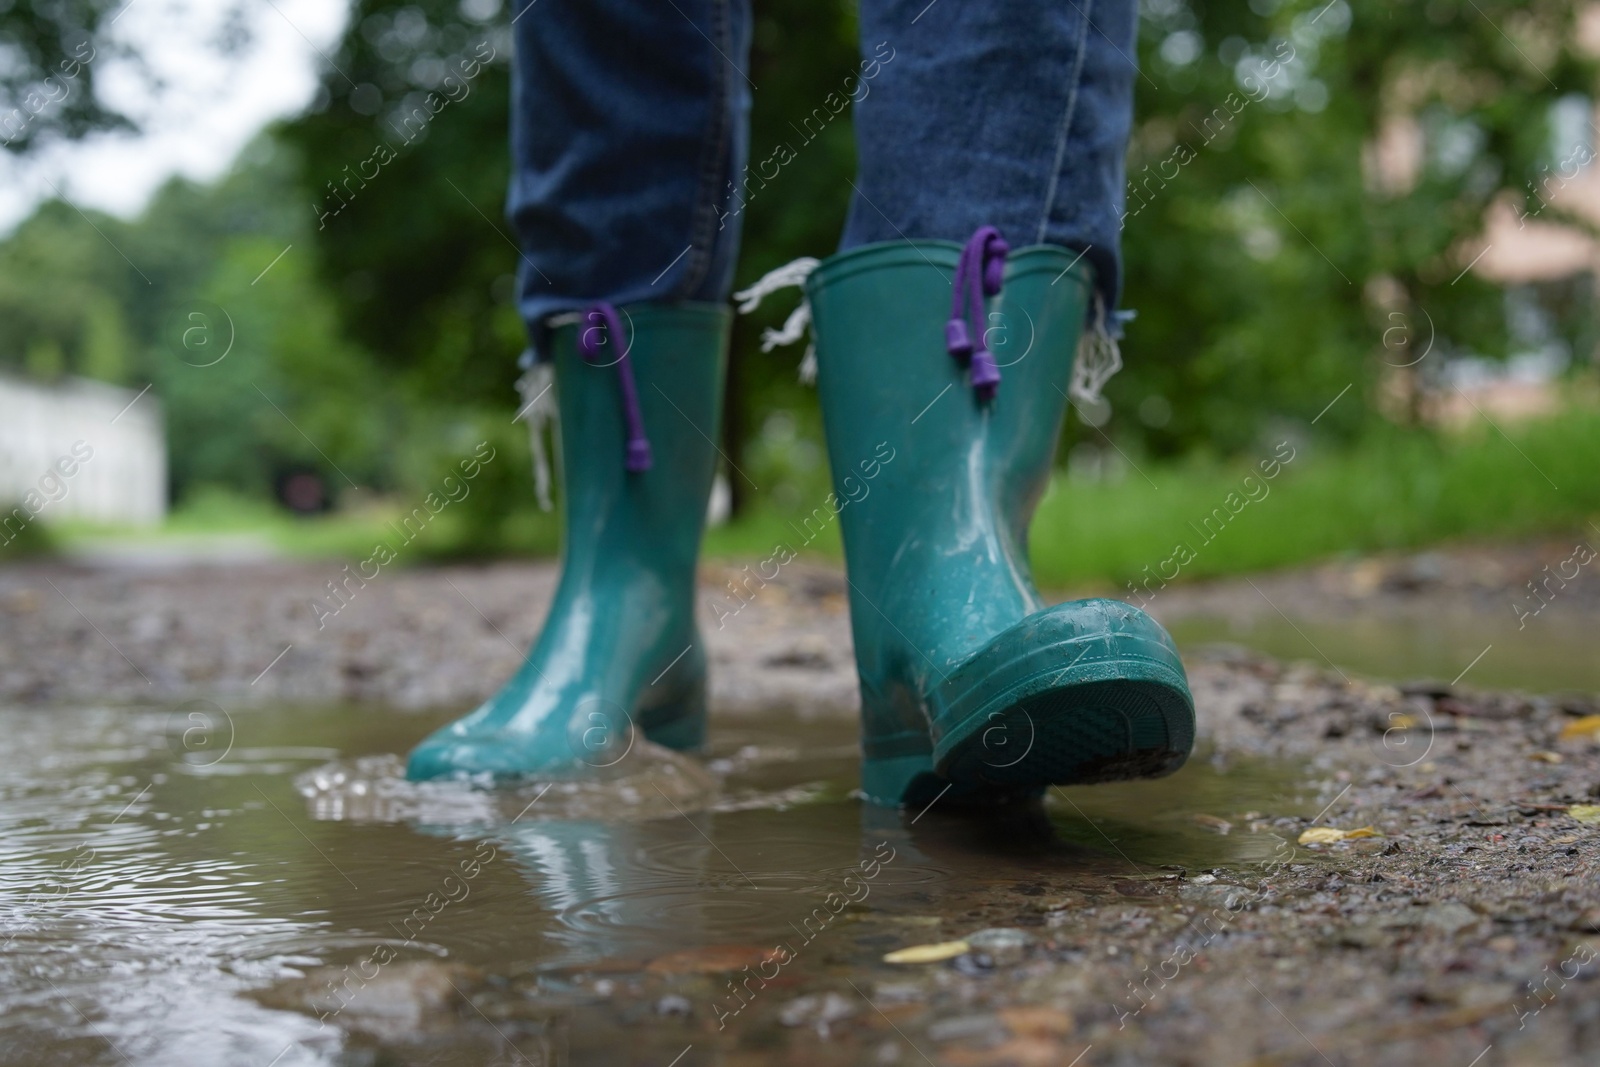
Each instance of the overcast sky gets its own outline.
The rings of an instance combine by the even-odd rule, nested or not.
[[[327,52],[337,43],[350,12],[344,0],[263,0],[249,8],[250,44],[242,54],[223,55],[214,43],[227,4],[197,0],[131,0],[111,29],[117,38],[137,48],[165,84],[152,89],[146,79],[104,54],[95,60],[101,99],[137,120],[141,133],[97,136],[75,144],[53,146],[20,163],[12,155],[0,152],[0,234],[9,233],[40,201],[53,195],[52,181],[72,203],[130,217],[138,213],[161,184],[175,173],[203,182],[221,176],[245,144],[271,120],[300,111],[316,93],[318,50]]]

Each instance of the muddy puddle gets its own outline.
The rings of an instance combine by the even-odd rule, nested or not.
[[[945,941],[989,926],[1050,925],[1053,910],[1128,900],[1156,903],[1178,869],[1200,878],[1264,860],[1277,840],[1256,820],[1315,812],[1326,801],[1295,766],[1196,757],[1180,774],[1156,783],[1066,790],[997,824],[932,810],[897,815],[862,806],[851,795],[857,769],[853,724],[782,717],[718,724],[711,758],[694,762],[640,742],[600,786],[555,782],[501,794],[402,782],[396,755],[448,717],[351,708],[232,711],[200,703],[173,709],[0,710],[9,758],[0,770],[0,915],[0,1061],[9,1064],[254,1064],[663,1062],[722,1026],[827,1025],[834,1002],[800,997],[809,976],[847,973],[903,946]],[[733,986],[753,965],[768,972],[758,1013]],[[1050,899],[1031,879],[1049,875]]]
[[[1512,612],[1441,613],[1424,621],[1382,614],[1321,618],[1298,615],[1286,604],[1287,618],[1272,613],[1231,618],[1199,615],[1172,619],[1169,628],[1182,649],[1190,651],[1207,644],[1234,643],[1285,661],[1302,660],[1357,676],[1399,683],[1428,679],[1449,681],[1471,668],[1467,683],[1477,688],[1517,690],[1528,693],[1600,692],[1600,663],[1592,625],[1536,620],[1537,625],[1520,626]]]

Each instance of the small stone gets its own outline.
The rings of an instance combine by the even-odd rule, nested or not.
[[[335,1022],[343,1028],[389,1036],[421,1032],[449,1025],[465,1002],[468,992],[482,988],[483,973],[465,965],[433,961],[402,961],[382,966],[372,978],[353,982],[349,968],[320,967],[310,970],[304,978],[292,979],[260,992],[256,998],[270,1007],[311,1012],[327,1022]]]
[[[1375,948],[1393,940],[1393,935],[1377,922],[1364,922],[1342,928],[1336,935],[1336,942],[1342,946],[1354,948]]]
[[[896,1004],[920,1002],[926,999],[926,992],[919,986],[911,983],[889,982],[880,982],[874,988],[873,1002],[877,1004]]]
[[[993,973],[995,966],[995,960],[986,953],[970,952],[957,957],[952,961],[951,966],[960,973],[969,977],[986,977]]]
[[[827,1037],[831,1024],[854,1016],[857,1010],[854,1002],[833,991],[822,994],[808,994],[789,1002],[780,1009],[778,1017],[781,1024],[787,1027],[811,1026],[821,1035]]]
[[[989,928],[970,935],[965,939],[973,953],[984,953],[997,965],[1018,962],[1027,956],[1037,943],[1037,939],[1025,930],[1014,928]]]
[[[1205,908],[1221,908],[1231,911],[1237,911],[1248,905],[1253,894],[1247,887],[1214,881],[1206,883],[1197,879],[1180,887],[1179,894],[1184,901]]]
[[[1441,930],[1451,934],[1475,925],[1479,922],[1479,915],[1466,905],[1456,902],[1446,902],[1428,905],[1425,909],[1421,919],[1421,925]]]
[[[999,1017],[993,1014],[974,1014],[940,1020],[929,1027],[928,1035],[933,1041],[940,1042],[956,1040],[980,1040],[987,1039],[997,1042],[1005,1037]]]
[[[828,642],[817,634],[802,634],[787,647],[766,656],[762,661],[765,666],[795,668],[805,670],[825,670],[831,665],[831,649]]]
[[[656,1003],[655,1008],[657,1015],[668,1016],[686,1017],[692,1012],[692,1005],[688,998],[677,994],[663,995]]]

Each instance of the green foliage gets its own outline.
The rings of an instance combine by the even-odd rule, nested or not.
[[[399,388],[425,403],[497,403],[513,411],[515,360],[525,344],[514,306],[517,253],[502,215],[509,172],[509,32],[464,18],[458,0],[369,0],[359,5],[333,61],[341,72],[327,70],[317,106],[280,132],[302,162],[298,175],[307,233],[320,279],[338,302],[341,320],[352,338],[370,350]]]
[[[112,248],[65,203],[51,202],[42,205],[0,248],[0,366],[18,370],[29,369],[43,377],[84,368],[83,355],[89,324],[86,312],[91,308],[102,309],[107,302],[122,308],[133,301],[133,291],[127,282],[132,273]],[[43,345],[54,349],[49,355],[32,356],[28,353]]]
[[[22,154],[56,137],[78,138],[94,131],[132,127],[127,117],[105,106],[94,91],[100,69],[95,62],[108,50],[104,35],[122,0],[8,0],[0,5],[0,91],[0,142],[8,152]]]
[[[1125,303],[1139,310],[1123,345],[1128,367],[1106,390],[1114,412],[1106,433],[1167,456],[1200,446],[1228,455],[1249,449],[1285,421],[1307,423],[1349,382],[1368,397],[1382,367],[1384,329],[1401,322],[1421,336],[1425,320],[1438,326],[1434,351],[1499,354],[1507,348],[1506,322],[1498,292],[1471,274],[1456,279],[1475,251],[1462,254],[1462,241],[1480,232],[1486,207],[1501,190],[1530,188],[1576,146],[1555,144],[1550,108],[1565,94],[1591,91],[1595,65],[1575,48],[1578,3],[1498,0],[1398,4],[1383,0],[1251,0],[1250,4],[1154,0],[1142,6],[1135,128],[1129,155],[1129,202],[1123,237],[1128,276]],[[1411,183],[1385,187],[1372,168],[1372,141],[1386,120],[1408,117],[1421,121],[1423,159]],[[1319,422],[1318,431],[1348,441],[1368,428],[1374,412],[1361,403],[1341,405]],[[1151,395],[1170,404],[1171,420],[1132,417]]]
[[[98,299],[92,300],[84,309],[82,341],[82,369],[86,377],[114,384],[124,384],[127,379],[129,360],[128,330],[120,306],[102,294]]]

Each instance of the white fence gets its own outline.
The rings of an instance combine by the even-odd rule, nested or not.
[[[118,524],[155,524],[164,518],[167,501],[167,461],[162,408],[153,393],[142,394],[86,379],[69,378],[53,386],[0,376],[0,511],[9,516],[19,505],[33,520],[46,521],[69,517]]]

